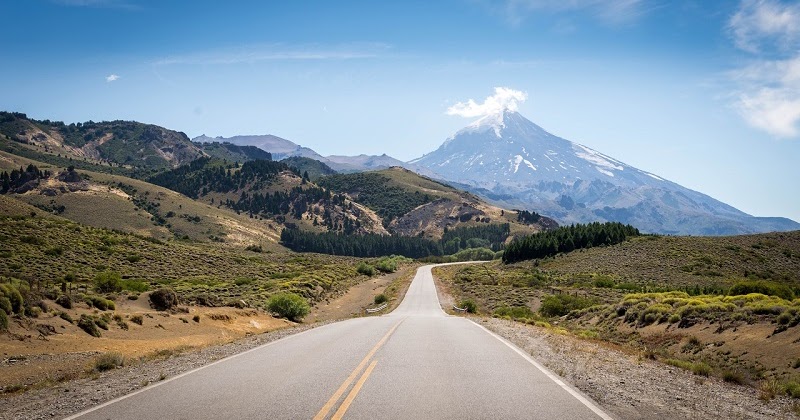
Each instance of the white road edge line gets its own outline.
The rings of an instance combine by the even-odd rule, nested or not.
[[[534,366],[562,388],[578,400],[597,415],[604,420],[615,420],[611,416],[606,413],[593,402],[576,390],[562,381],[561,379],[536,361],[529,355],[507,340],[472,320],[468,319],[472,323],[507,346]]]
[[[130,393],[113,399],[101,404],[64,418],[63,420],[73,420],[90,413],[105,407],[165,384],[201,370],[229,360],[269,346],[279,342],[299,336],[311,331],[326,327],[337,323],[336,322],[316,327],[269,342],[258,346],[240,353],[235,354],[177,375],[173,377],[163,380]]]

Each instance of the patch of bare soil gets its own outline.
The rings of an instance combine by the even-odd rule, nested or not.
[[[315,322],[337,320],[364,315],[367,308],[374,307],[374,297],[379,294],[386,293],[387,288],[394,282],[416,272],[417,265],[403,267],[394,273],[372,278],[348,289],[343,295],[329,301],[320,303],[312,309],[305,319],[306,322]],[[406,290],[402,290],[397,301],[401,300]],[[394,308],[395,304],[380,313],[385,313]]]
[[[89,308],[84,303],[78,304],[72,309],[64,309],[52,302],[48,302],[48,306],[69,315],[74,323],[69,322],[54,312],[43,314],[33,319],[12,319],[9,332],[0,336],[0,390],[9,391],[44,386],[84,376],[92,369],[94,360],[98,355],[108,352],[119,352],[130,362],[153,355],[185,351],[226,343],[248,336],[291,326],[291,322],[251,309],[193,307],[183,308],[183,311],[159,312],[149,308],[146,296],[135,301],[123,300],[118,301],[114,319],[108,316],[108,330],[100,330],[101,337],[93,337],[76,326],[81,315],[100,316],[104,313]]]
[[[583,339],[559,333],[555,330],[494,318],[473,318],[477,322],[512,342],[541,363],[589,396],[618,419],[664,420],[671,419],[782,419],[797,418],[795,402],[785,396],[767,402],[759,400],[758,391],[752,387],[729,384],[717,379],[698,376],[688,371],[643,358],[638,355],[625,352],[605,343]]]
[[[320,323],[315,325],[304,324],[291,328],[286,328],[244,338],[228,344],[206,347],[202,349],[178,354],[165,352],[145,363],[127,364],[123,367],[45,388],[32,390],[24,393],[0,395],[0,419],[27,419],[36,420],[56,418],[62,418],[140,389],[149,385],[216,361],[314,327],[325,325]]]

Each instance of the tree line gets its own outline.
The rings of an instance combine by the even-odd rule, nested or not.
[[[22,190],[28,182],[48,178],[52,175],[48,170],[42,171],[32,164],[30,164],[25,168],[13,169],[10,173],[5,171],[0,173],[0,194],[5,194],[9,192],[26,192]]]
[[[629,237],[641,235],[639,231],[632,226],[614,222],[601,223],[597,222],[588,224],[577,224],[535,234],[514,240],[507,246],[503,255],[503,263],[510,263],[532,259],[549,257],[557,254],[570,252],[574,250],[604,245],[611,245],[623,242]]]
[[[281,242],[290,249],[299,252],[310,252],[361,257],[376,257],[390,255],[400,255],[411,258],[419,258],[457,254],[463,250],[495,247],[502,248],[502,244],[511,232],[508,223],[496,225],[465,227],[460,227],[446,231],[442,239],[437,241],[418,237],[392,236],[375,234],[353,235],[335,232],[317,233],[288,228],[284,229],[281,236]]]

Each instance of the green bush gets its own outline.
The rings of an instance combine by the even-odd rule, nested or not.
[[[382,304],[388,301],[388,299],[385,294],[381,294],[383,293],[376,295],[374,298],[374,302],[377,306],[378,305]]]
[[[787,285],[770,282],[762,281],[743,281],[737,283],[729,289],[728,294],[730,296],[745,295],[752,293],[758,293],[769,296],[776,296],[784,299],[790,301],[796,297],[794,293]]]
[[[722,379],[726,382],[738,384],[744,384],[745,380],[742,374],[737,371],[727,370],[722,373]]]
[[[95,337],[99,337],[102,335],[98,329],[94,319],[90,316],[83,314],[78,321],[77,326],[83,330],[88,334]]]
[[[113,301],[97,296],[86,296],[86,303],[98,309],[103,311],[110,310],[115,310],[115,304]]]
[[[143,319],[142,315],[134,315],[130,317],[131,322],[141,325],[143,324]]]
[[[457,306],[462,309],[466,309],[466,312],[471,313],[477,313],[477,306],[475,302],[471,299],[463,299]]]
[[[119,273],[107,271],[99,273],[95,276],[94,285],[95,290],[99,293],[117,293],[122,291],[122,284],[121,277]]]
[[[269,298],[267,306],[270,311],[288,319],[294,321],[300,321],[310,310],[308,302],[300,296],[293,293],[278,293]]]
[[[0,331],[6,331],[8,330],[9,322],[8,316],[5,311],[0,309]]]
[[[24,299],[22,294],[19,289],[19,283],[16,285],[12,283],[0,283],[0,294],[8,299],[11,305],[12,312],[18,314],[24,314]],[[9,316],[13,313],[8,313]]]
[[[364,262],[360,262],[362,263],[359,263],[356,269],[358,273],[369,276],[373,276],[375,273],[375,268],[372,266]]]
[[[563,316],[574,310],[578,310],[590,307],[595,304],[594,300],[586,298],[564,294],[560,294],[558,295],[550,295],[543,300],[540,310],[540,313],[544,316],[548,317]]]
[[[56,298],[55,303],[61,306],[66,309],[72,309],[73,305],[72,303],[72,299],[67,295],[60,295],[60,296]]]
[[[153,308],[160,311],[165,311],[177,306],[178,302],[177,294],[170,288],[161,288],[157,290],[152,292],[149,297],[150,303]]]
[[[382,258],[375,264],[375,268],[380,271],[384,273],[391,273],[397,271],[397,264],[394,260],[387,258]]]
[[[149,284],[146,283],[140,280],[135,280],[131,279],[129,280],[123,280],[121,283],[122,289],[124,290],[141,293],[149,290]]]
[[[95,360],[94,365],[94,369],[99,372],[111,370],[124,365],[124,358],[122,354],[117,352],[109,352],[101,355]]]
[[[74,320],[73,319],[68,313],[62,311],[62,312],[59,313],[59,317],[64,320],[72,324],[74,324]]]
[[[12,305],[10,301],[6,296],[0,295],[0,310],[4,311],[7,314],[12,314],[13,312]]]

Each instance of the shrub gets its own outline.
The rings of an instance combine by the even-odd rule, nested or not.
[[[131,321],[139,325],[142,325],[143,323],[143,319],[142,315],[132,315],[130,319]]]
[[[383,258],[376,263],[375,266],[376,269],[384,273],[391,273],[397,271],[397,263],[393,259],[387,258]]]
[[[119,273],[107,271],[99,273],[95,276],[94,285],[95,290],[100,293],[116,293],[122,291],[122,286],[121,277]]]
[[[752,293],[757,293],[769,296],[776,296],[789,301],[793,300],[795,297],[794,293],[787,285],[763,281],[743,281],[737,283],[728,290],[728,295],[732,296],[739,295],[746,295]]]
[[[86,296],[86,303],[98,309],[103,311],[110,310],[115,310],[115,304],[113,301],[97,296]]]
[[[359,263],[356,269],[358,273],[369,276],[373,276],[375,273],[375,268],[372,266],[364,262],[360,262],[362,263]]]
[[[477,313],[477,304],[471,299],[464,299],[457,305],[459,308],[466,309],[466,312],[471,313]]]
[[[200,321],[200,316],[198,315],[194,315],[192,319],[194,322],[199,323]]]
[[[13,312],[12,305],[10,301],[7,297],[0,295],[0,310],[4,311],[7,314],[12,314]]]
[[[259,253],[263,253],[263,249],[261,245],[251,245],[253,244],[249,245],[245,248],[248,251]]]
[[[57,299],[56,297],[55,303],[66,309],[72,309],[73,305],[72,304],[72,299],[67,295],[60,295]]]
[[[77,324],[77,326],[83,330],[88,334],[95,337],[99,337],[102,335],[98,329],[94,319],[90,316],[83,314],[80,318]]]
[[[7,313],[10,315],[13,313],[20,314],[24,314],[24,300],[22,294],[17,286],[12,283],[0,283],[0,294],[6,297],[10,301],[12,312]]]
[[[4,310],[0,310],[0,331],[7,331],[8,329],[9,323],[8,316]]]
[[[376,295],[374,298],[374,302],[377,306],[378,305],[382,304],[388,301],[388,299],[385,294],[381,294],[383,293]]]
[[[298,321],[308,314],[310,310],[308,302],[300,296],[292,293],[279,293],[270,297],[267,306],[270,311],[288,319],[294,321]]]
[[[169,310],[178,304],[178,300],[177,295],[174,290],[167,288],[160,288],[150,294],[149,298],[151,306],[155,309],[161,311]]]
[[[565,315],[572,311],[587,308],[594,305],[594,301],[593,300],[586,298],[562,294],[558,295],[552,295],[545,298],[540,309],[540,313],[544,316],[548,317],[561,316]]]
[[[743,376],[739,371],[725,370],[722,375],[722,379],[726,382],[738,384],[744,384],[745,381]]]
[[[707,364],[703,362],[697,362],[692,364],[691,371],[696,375],[708,377],[712,371],[712,368]]]
[[[74,320],[73,319],[68,313],[64,312],[60,312],[59,315],[60,318],[72,324],[74,324]]]
[[[95,360],[94,365],[94,369],[99,372],[111,370],[124,365],[124,358],[122,354],[117,352],[109,352],[101,355]]]
[[[234,280],[234,284],[237,286],[241,286],[248,285],[252,284],[255,281],[251,278],[247,277],[239,277]]]
[[[135,280],[132,279],[128,280],[123,280],[121,283],[122,289],[124,290],[141,293],[149,290],[149,285],[141,280]]]

